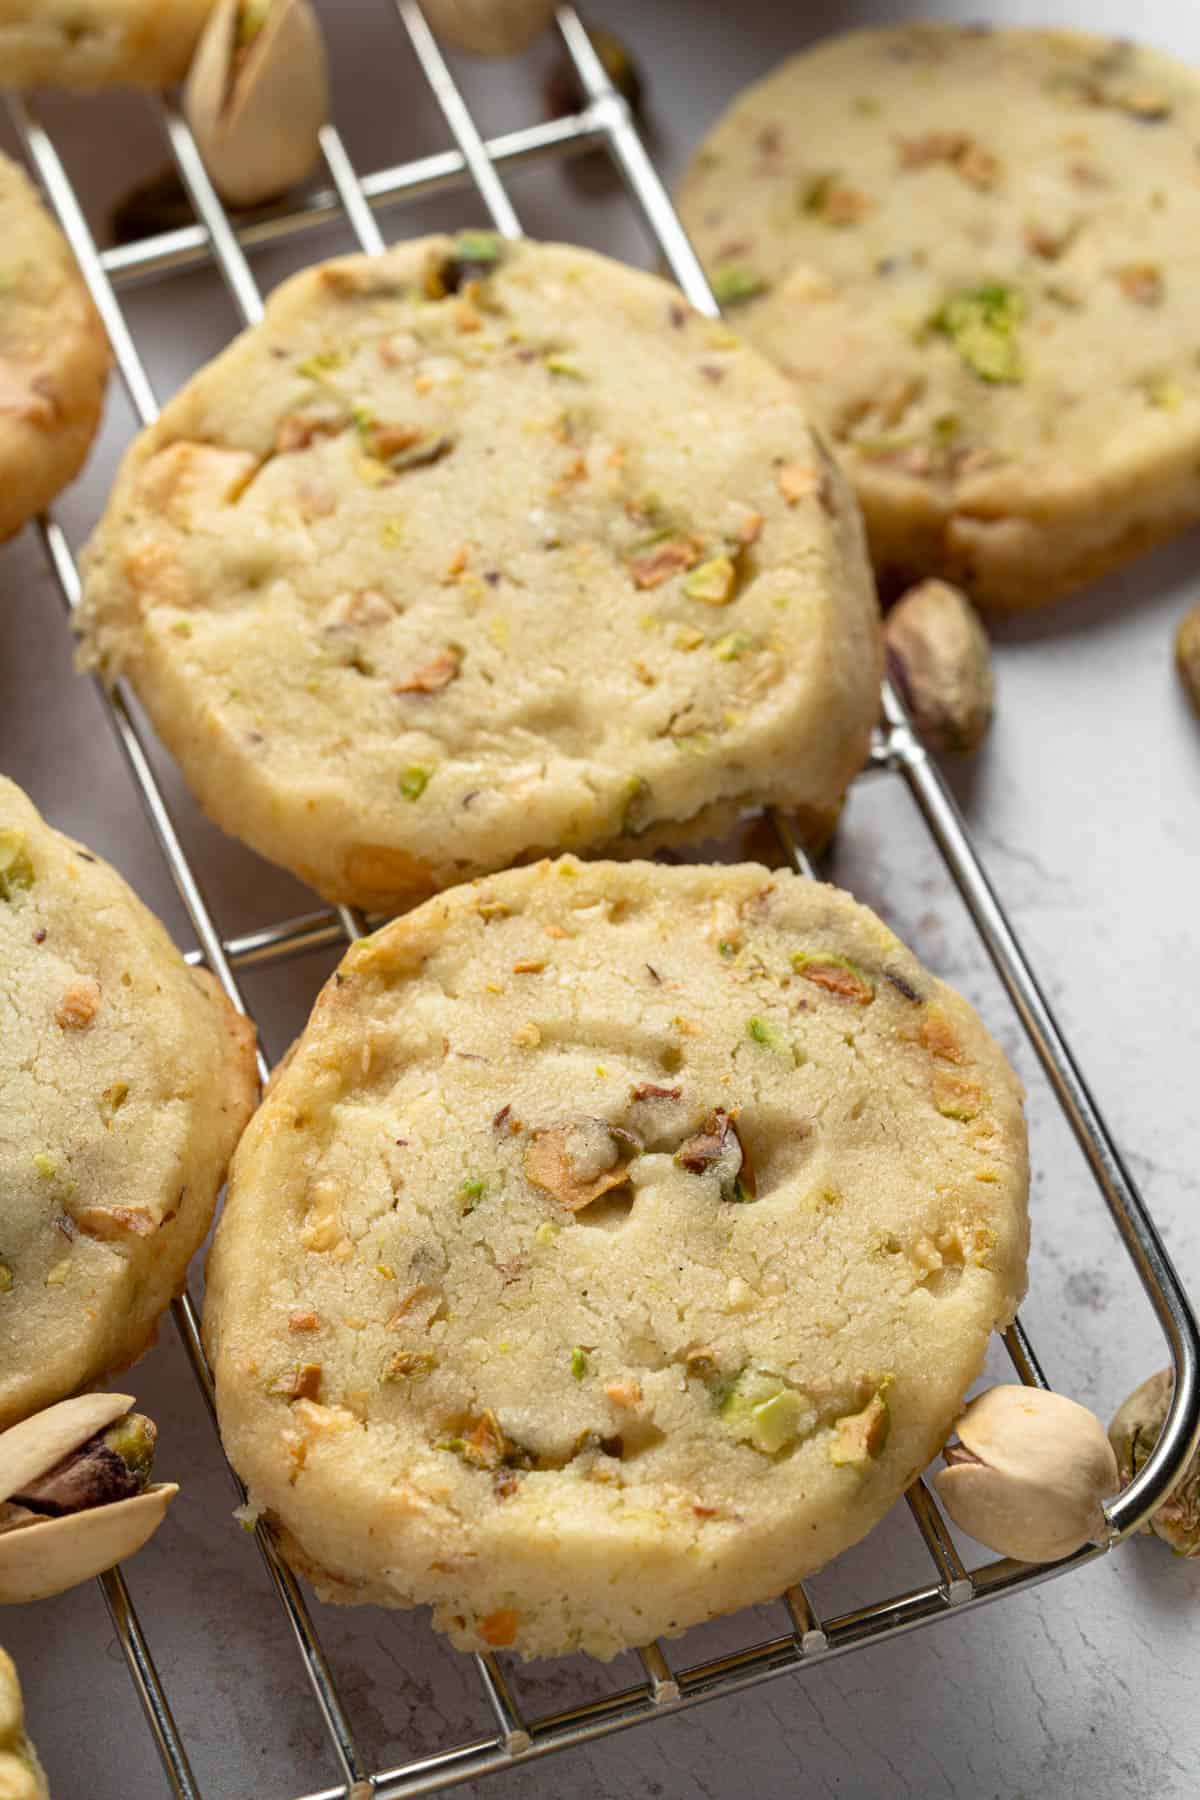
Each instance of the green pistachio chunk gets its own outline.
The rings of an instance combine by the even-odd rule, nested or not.
[[[789,1387],[781,1376],[769,1370],[749,1369],[740,1375],[721,1403],[719,1411],[722,1420],[735,1436],[765,1455],[774,1455],[811,1434],[818,1422],[817,1411],[803,1392]]]
[[[400,781],[400,793],[404,799],[414,802],[422,796],[433,773],[428,767],[420,765],[412,765],[403,771]]]
[[[719,661],[736,661],[744,654],[754,648],[754,638],[748,634],[740,631],[734,631],[720,638],[714,648]]]
[[[770,1021],[754,1015],[747,1021],[747,1034],[754,1042],[776,1051],[790,1053],[790,1044],[780,1029]]]
[[[497,232],[483,229],[465,229],[455,236],[455,253],[463,261],[480,264],[494,264],[500,261],[504,241]]]
[[[1005,283],[989,283],[963,291],[946,300],[930,321],[932,328],[949,339],[968,369],[983,381],[997,384],[1017,384],[1023,378],[1023,364],[1016,332],[1026,315],[1026,303],[1020,291]]]
[[[458,1191],[458,1195],[464,1213],[472,1212],[486,1191],[486,1182],[480,1178],[463,1180]]]
[[[589,1364],[588,1354],[582,1346],[577,1345],[572,1348],[570,1355],[570,1366],[572,1375],[576,1381],[582,1381],[588,1372]]]
[[[11,902],[17,894],[28,890],[34,883],[34,870],[25,846],[25,832],[15,827],[0,828],[0,900]]]
[[[767,284],[763,277],[747,269],[733,265],[723,265],[712,272],[711,279],[712,292],[720,306],[738,305],[766,291]]]
[[[702,563],[691,571],[683,580],[682,589],[688,598],[716,606],[725,605],[734,597],[737,581],[737,571],[734,561],[727,555],[722,554]]]

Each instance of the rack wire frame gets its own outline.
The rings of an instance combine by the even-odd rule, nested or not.
[[[1172,1406],[1154,1452],[1139,1474],[1106,1508],[1107,1538],[1053,1565],[1035,1567],[1004,1558],[967,1570],[928,1486],[918,1478],[906,1499],[934,1571],[931,1583],[829,1619],[820,1618],[801,1582],[781,1598],[781,1633],[726,1655],[675,1670],[661,1642],[639,1651],[644,1680],[616,1693],[527,1720],[500,1661],[491,1653],[474,1658],[496,1731],[384,1770],[368,1771],[301,1587],[261,1522],[255,1536],[330,1739],[340,1780],[296,1800],[397,1800],[440,1790],[804,1668],[1062,1575],[1101,1554],[1141,1524],[1176,1484],[1200,1436],[1200,1329],[1166,1251],[975,853],[956,805],[888,683],[869,766],[906,786],[966,907],[1078,1142],[1164,1334],[1174,1376]],[[691,304],[711,317],[720,315],[710,288],[622,97],[614,90],[572,6],[559,7],[556,25],[586,99],[577,113],[484,141],[415,0],[391,0],[449,129],[454,148],[360,177],[333,123],[323,127],[321,147],[329,182],[296,210],[277,208],[235,228],[212,186],[191,132],[171,101],[153,101],[196,214],[196,224],[100,251],[55,148],[33,109],[17,95],[7,98],[12,121],[75,255],[109,334],[116,363],[140,424],[157,416],[157,401],[117,297],[116,288],[203,263],[216,265],[245,324],[262,317],[262,300],[246,252],[343,217],[369,255],[385,249],[374,211],[389,202],[450,187],[473,186],[493,226],[508,239],[520,236],[519,220],[499,170],[601,147],[614,162],[660,255]],[[236,971],[349,944],[368,928],[363,916],[345,907],[320,909],[243,936],[222,937],[166,805],[122,683],[101,697],[198,942],[188,960],[209,966],[238,1010],[247,1012]],[[200,1800],[200,1789],[123,1574],[117,1569],[99,1578],[104,1599],[162,1763],[167,1790],[179,1800]],[[186,1293],[174,1303],[174,1320],[214,1424],[213,1386],[193,1301]],[[66,536],[50,516],[38,525],[68,611],[80,600],[79,574]],[[1020,1380],[1047,1386],[1036,1352],[1018,1321],[1003,1336]],[[813,873],[785,818],[770,815],[782,849],[800,873]]]

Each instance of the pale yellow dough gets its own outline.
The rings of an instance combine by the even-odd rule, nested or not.
[[[462,1648],[511,1647],[527,1657],[582,1649],[600,1656],[779,1592],[865,1534],[941,1446],[982,1363],[989,1332],[1011,1320],[1025,1285],[1027,1165],[1020,1085],[969,1006],[926,972],[878,919],[838,890],[752,865],[716,868],[579,862],[566,858],[456,888],[351,949],[240,1145],[208,1269],[205,1326],[226,1449],[290,1556],[327,1600],[433,1606],[434,1623]]]
[[[101,417],[109,360],[104,331],[68,245],[44,209],[32,183],[15,163],[0,155],[0,541],[12,535],[74,478],[84,461]]]
[[[131,679],[206,810],[222,825],[335,900],[393,910],[457,880],[561,848],[641,847],[709,830],[751,803],[792,805],[816,836],[827,831],[865,754],[877,710],[880,655],[876,604],[854,499],[809,429],[789,383],[724,328],[691,311],[667,284],[583,250],[471,235],[422,240],[303,272],[271,297],[265,320],[187,385],[130,451],[89,552],[81,624],[86,662]]]
[[[16,1668],[6,1652],[0,1648],[0,1800],[49,1800],[49,1790],[36,1751],[25,1730],[23,1702]]]
[[[109,866],[44,823],[17,786],[0,778],[0,1347],[0,1429],[131,1362],[146,1346],[208,1228],[229,1155],[257,1097],[253,1033],[206,972],[189,969],[162,927]]]
[[[681,213],[716,284],[731,297],[730,321],[793,376],[859,493],[882,586],[890,591],[928,574],[965,585],[980,605],[1002,609],[1036,606],[1095,578],[1200,517],[1200,83],[1194,70],[1146,48],[1072,32],[901,25],[825,39],[740,95],[702,143],[680,188]],[[996,331],[976,329],[990,294],[1003,316]]]
[[[0,85],[21,88],[44,84],[85,91],[123,84],[162,89],[183,77],[213,0],[0,0]]]

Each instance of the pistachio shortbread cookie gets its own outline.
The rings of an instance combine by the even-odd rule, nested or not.
[[[109,360],[104,331],[68,245],[43,208],[30,181],[16,164],[0,155],[0,541],[12,535],[79,473],[101,417]]]
[[[796,806],[815,831],[827,828],[868,744],[880,669],[876,605],[853,497],[809,430],[791,384],[723,328],[695,313],[663,282],[577,248],[502,242],[479,232],[414,241],[376,258],[344,258],[300,274],[272,297],[265,320],[192,381],[130,450],[89,555],[82,628],[87,662],[130,677],[205,808],[218,822],[334,899],[385,909],[549,849],[656,843],[680,831],[701,835],[750,802]]]
[[[778,1592],[865,1534],[946,1439],[993,1329],[1011,1320],[1025,1284],[1027,1163],[1020,1086],[967,1003],[930,976],[877,918],[836,889],[760,868],[580,863],[568,857],[457,888],[351,949],[239,1149],[209,1265],[205,1320],[225,1447],[295,1563],[329,1600],[433,1605],[435,1623],[461,1647],[510,1646],[527,1656],[583,1649],[601,1656]]]
[[[16,1668],[6,1652],[0,1648],[0,1800],[49,1800],[49,1790],[34,1747],[25,1731],[23,1701]]]
[[[91,90],[127,83],[149,88],[164,88],[183,76],[214,0],[0,0],[0,84],[17,88],[45,84],[80,90]]]
[[[967,584],[977,602],[1000,609],[1034,606],[1088,581],[1200,517],[1200,82],[1193,71],[1145,48],[1072,32],[905,25],[835,37],[798,56],[737,99],[699,149],[679,194],[684,219],[736,325],[793,376],[859,492],[880,579],[890,588],[927,574]]]
[[[208,973],[189,969],[163,928],[108,865],[45,824],[19,788],[0,778],[0,1290],[0,1428],[135,1359],[153,1335],[158,1317],[182,1285],[188,1261],[206,1233],[229,1156],[255,1101],[256,1085],[252,1027],[236,1013]]]

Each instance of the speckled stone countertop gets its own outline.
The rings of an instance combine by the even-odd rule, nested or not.
[[[1199,532],[1047,615],[997,629],[998,722],[977,765],[952,777],[981,852],[1183,1276],[1200,1291],[1200,738],[1172,669],[1172,630],[1195,593]],[[1200,1734],[1195,1694],[1200,1570],[1141,1538],[1078,1573],[992,1607],[480,1784],[480,1793],[534,1800],[769,1796],[1096,1800],[1196,1800]],[[233,1494],[171,1326],[128,1381],[162,1423],[160,1469],[186,1484],[168,1525],[127,1574],[206,1797],[282,1800],[333,1783],[336,1774],[304,1676],[251,1541],[230,1521]],[[1032,1290],[1023,1315],[1054,1383],[1104,1414],[1165,1358],[1148,1305],[950,888],[898,785],[872,777],[854,793],[832,864],[833,876],[879,909],[927,962],[977,1002],[1029,1081],[1034,1168]],[[33,532],[0,550],[0,768],[24,784],[50,819],[111,857],[187,943],[187,929],[92,689],[71,673],[69,633]],[[0,1617],[58,1800],[146,1800],[167,1791],[96,1587]],[[918,10],[909,6],[597,0],[593,11],[633,43],[650,82],[650,145],[671,174],[726,97],[818,31]],[[317,1608],[318,1624],[373,1768],[492,1729],[473,1667],[431,1634],[423,1617]],[[447,139],[384,0],[326,0],[344,135],[361,169],[423,153]],[[98,222],[113,194],[167,160],[154,118],[142,101],[50,102],[44,107]],[[522,172],[512,188],[526,228],[647,262],[648,248],[618,185],[593,167]],[[220,346],[236,320],[215,276],[187,275],[130,293],[130,312],[161,394]],[[243,930],[306,908],[311,898],[198,818],[166,757],[158,758],[167,789],[225,930]],[[926,1555],[903,1509],[812,1584],[818,1605],[834,1613],[929,1580]],[[1138,35],[1200,61],[1200,10],[1167,0],[1092,0],[1088,25]],[[330,960],[312,957],[246,983],[275,1056],[299,1026]],[[572,1659],[520,1673],[519,1696],[533,1715],[634,1680],[629,1658],[605,1667]],[[539,51],[515,66],[462,68],[488,130],[538,117]],[[103,441],[61,513],[76,542],[94,519],[131,420],[115,387]],[[782,1629],[776,1614],[706,1626],[671,1649],[682,1664]],[[382,214],[390,237],[477,218],[464,195]],[[347,242],[334,230],[255,260],[263,284]],[[1078,7],[993,4],[995,21],[1081,20]],[[978,9],[925,3],[921,15],[975,16]]]

